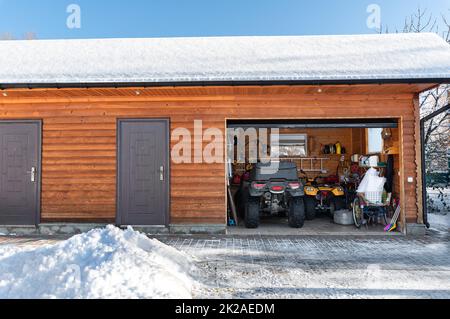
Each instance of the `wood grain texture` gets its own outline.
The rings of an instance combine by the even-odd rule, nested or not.
[[[116,123],[118,118],[170,118],[171,130],[181,127],[193,131],[193,120],[203,120],[203,129],[214,127],[224,131],[227,119],[279,119],[400,118],[402,127],[401,144],[403,160],[399,167],[403,168],[402,179],[417,175],[415,140],[415,117],[413,105],[414,94],[430,85],[349,85],[324,87],[321,94],[317,93],[317,87],[291,86],[269,87],[233,87],[137,88],[143,91],[137,96],[134,89],[76,89],[8,90],[8,97],[0,97],[0,119],[43,119],[42,200],[42,221],[69,220],[89,221],[96,220],[114,220],[116,208],[115,204],[116,182]],[[225,223],[226,200],[225,185],[225,170],[223,164],[171,164],[171,223],[204,222]],[[403,180],[400,184],[407,220],[416,220],[418,216],[416,183],[410,184]]]

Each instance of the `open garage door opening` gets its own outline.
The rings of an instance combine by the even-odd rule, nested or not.
[[[401,232],[402,215],[400,205],[402,193],[401,176],[402,159],[401,154],[399,119],[388,119],[284,120],[277,119],[267,120],[245,120],[239,119],[227,121],[228,134],[227,138],[228,218],[228,233],[263,234],[329,234],[333,233],[352,234],[370,233],[377,234],[393,234]]]

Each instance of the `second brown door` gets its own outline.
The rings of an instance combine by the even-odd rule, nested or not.
[[[168,167],[169,159],[168,120],[118,120],[118,195],[117,223],[121,225],[168,225],[168,203],[169,181]]]

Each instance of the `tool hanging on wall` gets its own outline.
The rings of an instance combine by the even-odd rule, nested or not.
[[[337,142],[335,145],[335,148],[336,154],[341,155],[342,153],[342,147],[340,143],[341,142]]]
[[[330,150],[330,154],[336,154],[336,146],[334,144],[330,144],[329,146]]]

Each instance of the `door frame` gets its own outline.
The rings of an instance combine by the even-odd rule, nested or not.
[[[126,123],[138,122],[136,123],[146,122],[150,123],[157,122],[161,122],[165,124],[166,130],[165,134],[167,143],[166,144],[166,157],[165,164],[167,177],[166,190],[166,207],[164,217],[165,221],[165,225],[161,226],[169,226],[170,222],[171,201],[170,200],[171,196],[170,192],[171,188],[170,145],[170,134],[171,130],[170,123],[170,118],[118,118],[116,125],[116,219],[116,226],[122,226],[122,222],[119,210],[121,182],[120,173],[121,155],[120,157],[121,144],[120,140],[122,135],[121,124]],[[143,225],[146,226],[151,226],[149,225]]]
[[[35,219],[35,226],[41,223],[41,211],[42,181],[42,119],[17,119],[19,120],[11,119],[5,120],[0,118],[0,124],[37,124],[38,131],[37,134],[37,167],[38,173],[37,171],[36,203],[36,207],[34,219]]]

